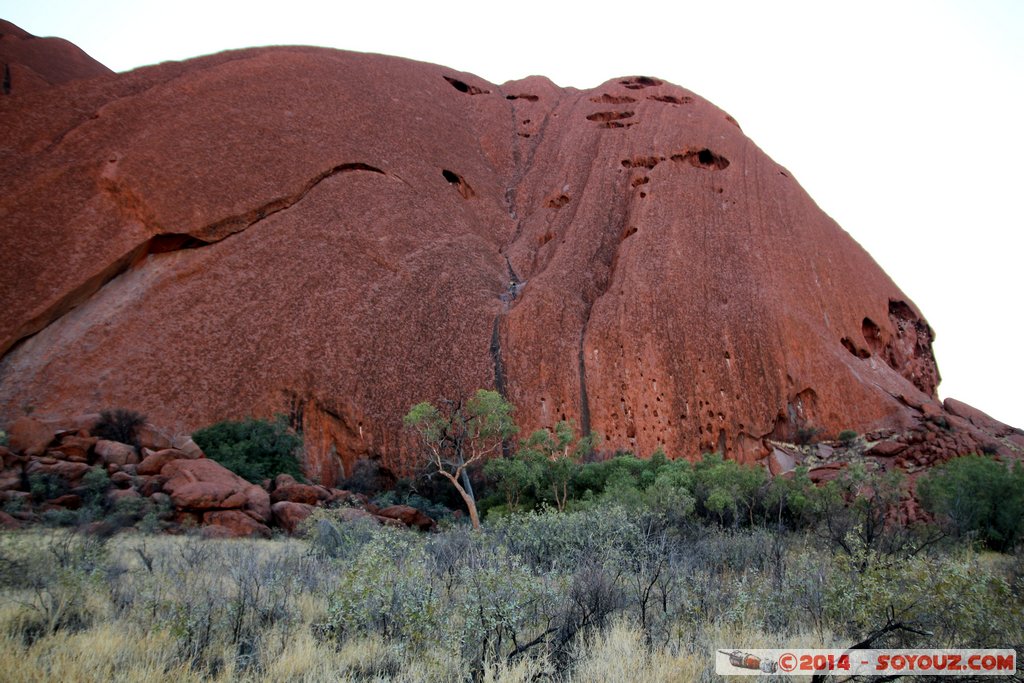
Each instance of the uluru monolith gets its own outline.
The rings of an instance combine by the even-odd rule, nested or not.
[[[813,203],[789,172],[765,155],[727,114],[692,92],[650,76],[619,77],[591,90],[564,89],[539,76],[499,85],[448,68],[396,58],[317,48],[281,47],[235,51],[116,74],[90,73],[0,98],[1,177],[0,236],[7,258],[0,294],[0,424],[32,415],[69,415],[122,405],[182,434],[222,419],[287,413],[306,433],[307,475],[330,486],[364,456],[406,473],[415,461],[400,419],[413,403],[495,387],[513,402],[525,431],[566,419],[603,435],[605,448],[690,458],[715,449],[748,463],[771,455],[771,440],[793,440],[802,429],[832,436],[845,429],[900,435],[942,415],[965,425],[962,443],[942,434],[910,444],[928,457],[943,458],[991,439],[997,448],[1012,448],[1005,425],[984,430],[939,405],[932,331],[920,312],[858,244]]]

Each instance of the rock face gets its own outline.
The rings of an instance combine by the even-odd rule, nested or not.
[[[109,69],[93,59],[76,46],[61,38],[39,38],[28,33],[9,22],[0,20],[0,63],[2,67],[2,95],[19,95],[78,79],[90,78],[111,74]]]
[[[182,434],[221,419],[285,412],[305,432],[308,477],[330,487],[365,456],[407,473],[415,460],[400,418],[413,403],[495,387],[513,402],[524,431],[567,419],[604,434],[604,447],[691,457],[715,449],[747,462],[769,456],[768,439],[791,440],[800,429],[904,430],[937,401],[931,329],[915,307],[857,243],[816,206],[791,175],[756,147],[725,112],[683,88],[648,77],[617,78],[587,92],[559,87],[539,76],[498,86],[443,67],[394,58],[311,48],[270,48],[231,52],[80,81],[1,100],[0,240],[10,256],[0,292],[0,424],[14,421],[30,405],[40,414],[69,414],[125,405]]]

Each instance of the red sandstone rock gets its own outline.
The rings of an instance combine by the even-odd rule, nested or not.
[[[276,476],[273,480],[272,490],[283,487],[296,484],[298,483],[294,477],[288,474],[282,473]]]
[[[974,426],[998,436],[1007,435],[1014,431],[1012,428],[996,420],[982,411],[955,399],[947,398],[943,403],[945,410],[949,413],[968,421]]]
[[[68,435],[61,438],[59,446],[55,450],[61,452],[65,459],[77,462],[88,462],[89,454],[99,439],[92,437],[84,437],[76,435]]]
[[[514,402],[523,434],[565,418],[605,435],[605,447],[688,456],[718,449],[746,462],[769,455],[763,439],[792,440],[801,428],[905,431],[935,399],[939,379],[931,350],[932,331],[918,310],[858,245],[818,208],[791,176],[752,144],[723,110],[679,87],[650,78],[619,78],[587,91],[563,89],[538,76],[498,87],[452,69],[387,57],[310,48],[270,48],[222,54],[59,86],[3,102],[5,119],[12,122],[0,154],[0,242],[14,255],[0,286],[0,421],[14,419],[26,402],[41,411],[92,410],[96,404],[133,406],[157,422],[191,430],[225,418],[286,413],[302,417],[309,479],[333,486],[361,458],[375,457],[394,472],[410,473],[418,459],[400,419],[414,403],[496,386]]]
[[[793,456],[777,448],[773,448],[772,452],[769,456],[768,461],[768,467],[771,475],[776,476],[795,470],[797,462]]]
[[[380,522],[380,519],[371,513],[363,509],[343,507],[337,510],[337,515],[342,521],[351,522],[368,519]]]
[[[233,473],[214,461],[208,459],[174,460],[164,466],[160,474],[168,478],[162,487],[170,497],[176,508],[187,510],[204,510],[242,508],[249,503],[248,489],[253,485]]]
[[[50,458],[37,458],[29,461],[25,467],[25,475],[46,474],[60,477],[70,482],[78,482],[91,468],[88,464],[57,460]]]
[[[831,464],[809,469],[808,476],[811,482],[819,485],[835,479],[839,476],[846,464]]]
[[[22,523],[4,511],[0,511],[0,527],[9,530],[15,530],[21,528]]]
[[[236,510],[210,511],[203,515],[203,524],[221,528],[227,532],[227,537],[256,537],[269,538],[271,533],[268,527],[258,522],[245,513]]]
[[[297,483],[292,483],[282,486],[277,486],[271,494],[271,502],[287,501],[312,505],[316,505],[330,498],[330,493],[322,487]]]
[[[116,505],[117,502],[128,499],[137,499],[142,497],[139,491],[132,488],[126,488],[122,489],[111,489],[106,495],[108,502],[112,505]]]
[[[136,439],[140,447],[156,451],[170,449],[172,445],[171,439],[154,425],[150,423],[146,423],[136,429]]]
[[[867,450],[865,454],[871,456],[888,457],[896,455],[906,450],[907,445],[896,441],[881,441]]]
[[[189,459],[205,458],[205,455],[196,443],[189,437],[174,440],[172,447],[184,453]]]
[[[431,518],[419,510],[410,506],[404,505],[394,505],[378,510],[377,516],[387,518],[398,520],[407,527],[419,529],[421,531],[433,531],[436,527],[436,522]]]
[[[120,466],[139,463],[138,455],[134,447],[119,442],[100,439],[95,445],[94,450],[100,462],[107,465],[116,465]]]
[[[46,501],[46,505],[52,508],[64,508],[74,510],[80,509],[83,503],[81,496],[74,494],[66,494]]]
[[[161,491],[158,491],[153,493],[149,493],[143,492],[143,495],[145,495],[151,499],[154,504],[163,505],[171,506],[172,502],[168,494]]]
[[[189,459],[185,452],[175,449],[170,448],[154,452],[150,451],[144,451],[145,456],[137,467],[137,473],[141,475],[152,475],[159,474],[164,466],[171,461],[181,459]]]
[[[111,483],[120,488],[127,488],[133,485],[134,477],[126,472],[119,471],[110,476]]]
[[[294,533],[302,522],[311,515],[314,509],[312,505],[287,501],[280,501],[272,504],[273,517],[274,523],[289,533]]]
[[[171,487],[169,481],[164,484],[164,488],[168,491],[172,501],[177,508],[194,510],[239,508],[246,504],[245,495],[233,487],[214,482],[195,482]]]
[[[0,60],[5,66],[3,95],[20,95],[77,79],[90,78],[112,74],[110,70],[90,57],[76,46],[61,38],[39,38],[28,33],[8,21],[0,20]]]
[[[150,497],[159,492],[163,492],[163,485],[167,479],[158,475],[152,476],[139,476],[138,489],[141,494],[146,497]]]
[[[9,428],[9,445],[16,452],[20,452],[30,456],[43,454],[55,437],[56,431],[53,427],[39,420],[27,417],[23,417],[14,421]]]
[[[406,528],[406,525],[400,520],[393,518],[377,515],[373,515],[373,519],[383,526],[402,529]]]
[[[260,486],[256,485],[251,485],[245,490],[246,502],[244,507],[244,511],[258,521],[262,523],[269,523],[272,518],[271,500],[270,496],[266,490]]]
[[[0,470],[0,491],[15,490],[21,488],[22,480],[22,474],[21,469],[13,469],[8,469]]]

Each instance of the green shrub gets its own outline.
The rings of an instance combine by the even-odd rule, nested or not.
[[[841,431],[838,435],[838,439],[842,444],[846,445],[850,445],[854,443],[858,437],[858,433],[854,430],[848,430],[850,429]]]
[[[760,503],[766,481],[766,474],[763,468],[742,465],[732,460],[725,460],[719,453],[707,454],[694,466],[695,488],[697,501],[708,516],[712,516],[723,525],[738,526],[743,520],[752,525],[754,521],[754,511]]]
[[[809,445],[816,441],[822,430],[819,427],[807,426],[798,428],[795,433],[795,442],[799,445]]]
[[[64,479],[56,475],[44,473],[45,474],[33,474],[28,476],[29,490],[33,500],[38,503],[56,498],[65,494],[69,491],[69,485]]]
[[[145,416],[137,412],[121,408],[101,411],[99,420],[90,432],[95,436],[104,439],[131,445],[138,446],[137,439],[137,429],[145,424]]]
[[[279,416],[273,421],[250,418],[240,421],[222,421],[193,433],[192,438],[206,455],[250,482],[257,483],[280,474],[288,474],[298,478],[302,476],[297,454],[302,446],[302,439],[289,428],[285,419]]]
[[[957,534],[974,536],[988,547],[997,550],[1008,550],[1024,537],[1024,466],[1019,461],[1013,468],[988,456],[970,455],[953,459],[933,469],[918,480],[917,490],[922,503],[928,511],[951,526]]]
[[[95,467],[86,472],[82,479],[81,492],[84,506],[101,509],[106,507],[105,496],[111,485],[110,478],[106,470],[100,467]]]

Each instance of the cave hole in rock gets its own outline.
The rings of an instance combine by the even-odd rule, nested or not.
[[[468,199],[476,195],[475,193],[463,177],[456,173],[447,169],[442,169],[442,175],[447,182],[455,186],[463,197],[463,198]]]
[[[590,101],[595,103],[604,104],[624,104],[633,103],[637,101],[635,98],[625,95],[618,96],[605,93],[598,97],[591,97]]]
[[[691,150],[671,155],[671,160],[677,162],[686,162],[695,167],[711,170],[723,170],[730,165],[729,160],[722,156],[715,153],[709,149],[705,148],[697,150]]]
[[[149,241],[144,255],[159,254],[182,250],[193,249],[206,246],[210,243],[187,234],[179,233],[167,233],[154,236]]]
[[[585,118],[590,121],[603,122],[614,121],[633,117],[636,113],[632,111],[614,112],[616,111],[604,111],[591,114]]]
[[[646,98],[649,100],[672,104],[689,104],[693,102],[693,98],[689,96],[685,96],[679,97],[671,95],[653,95]]]
[[[877,353],[882,349],[883,345],[881,337],[881,329],[874,321],[867,317],[862,320],[862,334],[868,346],[873,352]]]
[[[663,82],[655,78],[644,76],[639,76],[637,77],[629,78],[619,81],[619,84],[625,86],[626,88],[635,90],[649,87],[660,86]]]
[[[560,208],[570,202],[570,197],[566,194],[562,193],[549,198],[545,201],[544,206],[548,208]]]
[[[539,97],[535,95],[525,94],[519,94],[517,95],[506,95],[506,100],[515,100],[522,99],[531,102],[537,102],[539,99]]]
[[[890,300],[888,305],[889,315],[903,321],[915,321],[917,318],[913,311],[906,302],[899,300]]]
[[[637,233],[638,229],[636,226],[629,226],[623,233],[620,240],[624,240],[628,238]]]
[[[869,358],[871,354],[866,350],[858,348],[855,345],[848,337],[842,337],[841,343],[847,351],[856,357],[861,359],[865,359]]]
[[[476,86],[468,84],[463,81],[447,76],[442,77],[457,90],[460,92],[472,95],[485,94],[489,94],[489,90],[484,90]]]
[[[647,157],[634,157],[631,159],[624,159],[621,161],[621,165],[626,168],[645,168],[649,170],[654,168],[659,162],[664,160],[664,157],[649,156]],[[674,156],[672,160],[676,160]]]

